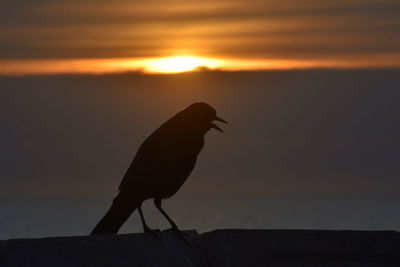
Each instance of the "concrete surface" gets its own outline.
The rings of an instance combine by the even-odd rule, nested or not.
[[[400,233],[393,231],[345,231],[299,230],[241,230],[218,230],[198,235],[196,231],[186,231],[191,246],[186,244],[172,232],[166,230],[160,234],[161,239],[157,239],[151,234],[137,234],[61,237],[55,237],[36,239],[15,239],[0,241],[0,266],[167,266],[181,267],[188,266],[210,266],[214,267],[237,266],[329,266],[400,266]]]

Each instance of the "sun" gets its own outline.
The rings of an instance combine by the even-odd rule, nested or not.
[[[218,60],[214,59],[205,58],[192,56],[176,56],[172,57],[168,57],[155,59],[150,59],[145,62],[145,67],[146,71],[156,73],[174,73],[185,72],[194,70],[199,67],[206,67],[211,69],[219,66],[222,64]]]

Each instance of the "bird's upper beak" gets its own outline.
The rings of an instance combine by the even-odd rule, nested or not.
[[[220,127],[213,123],[211,123],[211,128],[213,128],[221,132],[223,132],[223,131]],[[214,119],[215,121],[219,121],[224,123],[227,124],[227,122],[221,118],[220,118],[216,116]]]

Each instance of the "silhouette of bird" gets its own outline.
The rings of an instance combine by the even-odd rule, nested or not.
[[[119,187],[119,193],[114,199],[111,207],[94,229],[91,234],[116,234],[134,210],[138,209],[143,227],[145,232],[153,232],[146,224],[141,207],[143,202],[148,199],[153,199],[156,207],[169,222],[172,230],[179,234],[180,237],[184,237],[182,233],[174,222],[162,208],[161,204],[163,199],[173,196],[180,188],[186,180],[192,171],[195,165],[197,157],[204,145],[204,135],[212,128],[224,132],[213,121],[227,122],[221,118],[217,117],[215,109],[206,103],[195,103],[181,111],[162,125],[153,133],[147,138],[139,148]]]

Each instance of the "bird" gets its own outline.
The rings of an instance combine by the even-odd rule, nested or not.
[[[120,228],[136,209],[139,213],[144,232],[156,233],[148,227],[145,221],[142,209],[142,202],[152,198],[155,206],[167,220],[171,226],[171,230],[177,233],[181,238],[185,239],[185,235],[162,208],[162,201],[171,197],[180,189],[191,173],[195,165],[198,156],[204,145],[204,137],[207,132],[212,129],[222,132],[224,131],[213,121],[218,121],[227,124],[225,120],[217,116],[216,110],[207,103],[197,102],[183,109],[153,132],[140,146],[131,164],[127,170],[118,188],[118,194],[113,200],[111,207],[90,234],[117,234]]]

